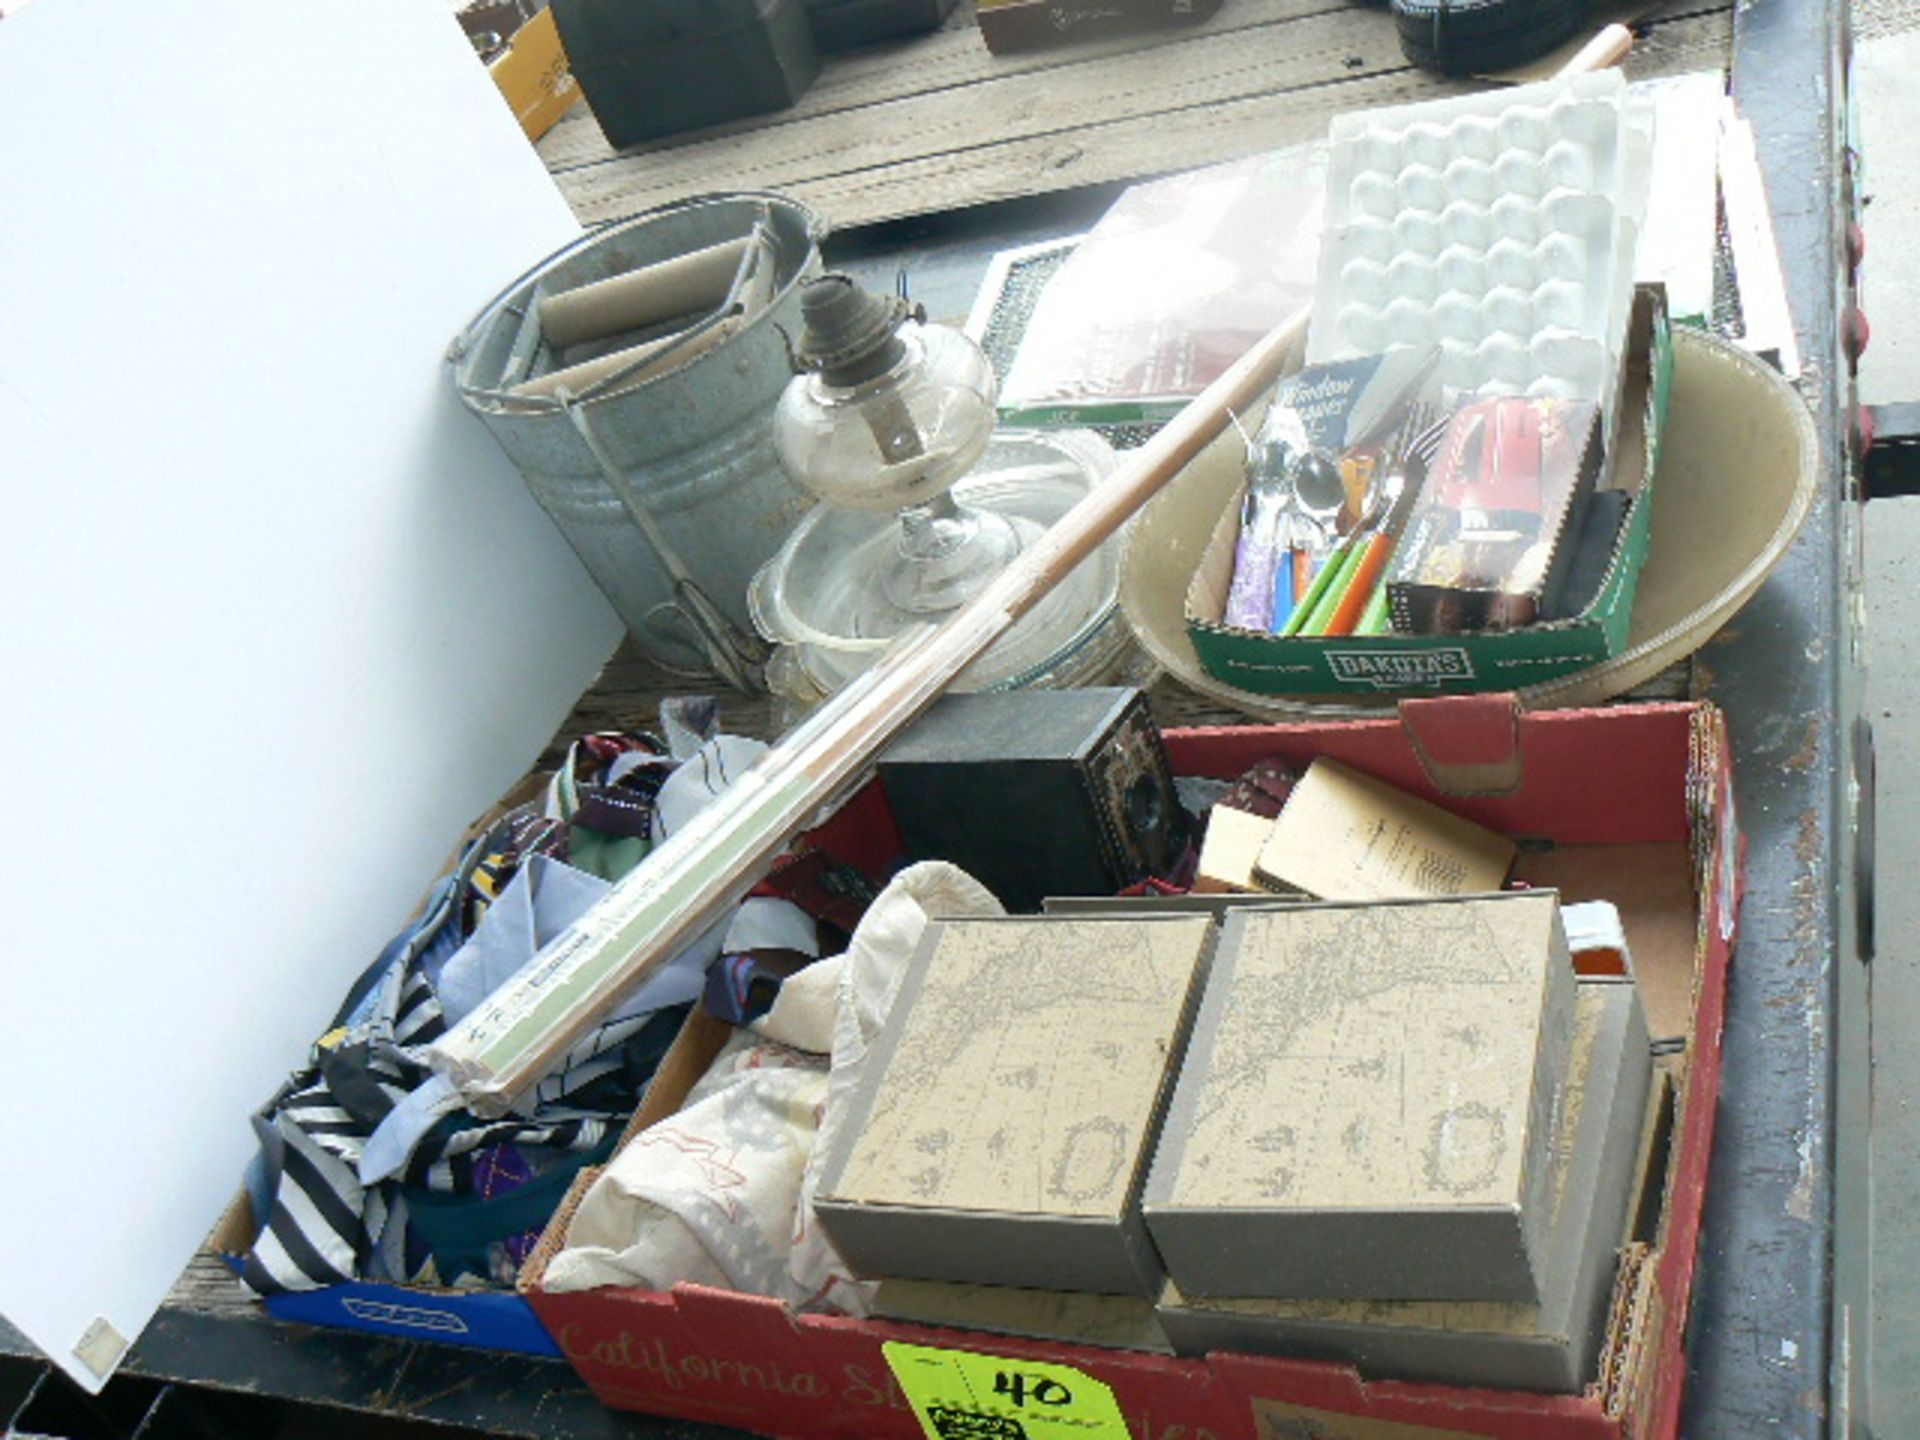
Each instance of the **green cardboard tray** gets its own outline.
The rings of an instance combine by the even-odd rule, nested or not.
[[[1227,627],[1218,621],[1230,576],[1241,491],[1219,516],[1186,599],[1186,625],[1194,654],[1210,676],[1239,690],[1262,695],[1336,695],[1344,693],[1389,697],[1424,694],[1519,690],[1598,665],[1625,648],[1642,566],[1649,550],[1653,490],[1666,418],[1673,364],[1670,331],[1659,291],[1643,288],[1636,294],[1632,356],[1622,387],[1620,419],[1599,483],[1633,494],[1608,571],[1592,604],[1579,617],[1507,631],[1442,635],[1276,636]]]

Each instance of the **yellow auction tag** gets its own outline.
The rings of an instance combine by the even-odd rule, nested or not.
[[[930,1440],[1131,1440],[1112,1389],[1070,1366],[888,1341],[881,1347],[899,1385],[916,1412]]]

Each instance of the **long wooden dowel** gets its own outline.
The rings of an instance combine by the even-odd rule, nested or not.
[[[501,1114],[555,1067],[582,1035],[736,902],[793,838],[872,767],[881,750],[999,638],[1225,428],[1231,415],[1251,407],[1275,381],[1309,323],[1304,308],[1266,335],[1021,555],[971,603],[903,649],[891,653],[766,754],[683,831],[671,837],[509,982],[432,1047],[433,1063],[452,1077],[469,1107],[483,1115]],[[1614,53],[1618,37],[1601,46],[1598,37],[1562,73],[1594,67],[1594,57]]]
[[[1556,73],[1561,76],[1607,69],[1624,61],[1633,43],[1633,32],[1626,25],[1614,23],[1603,27]]]
[[[755,764],[692,824],[662,845],[522,971],[431,1048],[433,1065],[453,1078],[469,1108],[481,1115],[503,1114],[554,1067],[589,1028],[743,897],[787,844],[871,766],[883,747],[1228,424],[1228,414],[1250,407],[1273,383],[1306,329],[1304,309],[1274,329],[1044,534],[972,602],[902,650],[891,653]]]

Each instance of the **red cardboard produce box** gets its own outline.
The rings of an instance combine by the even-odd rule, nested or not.
[[[1222,1353],[1190,1359],[879,1321],[792,1314],[777,1302],[693,1285],[664,1293],[618,1289],[549,1295],[539,1283],[591,1174],[579,1179],[522,1274],[521,1289],[570,1362],[603,1403],[801,1440],[920,1440],[924,1433],[881,1349],[890,1340],[1070,1366],[1110,1387],[1134,1440],[1661,1440],[1676,1435],[1685,1373],[1683,1346],[1720,1082],[1723,1002],[1743,870],[1723,720],[1710,704],[1666,704],[1521,714],[1506,696],[1464,696],[1407,702],[1396,720],[1171,731],[1165,739],[1176,773],[1228,778],[1275,754],[1299,765],[1326,754],[1522,841],[1517,878],[1559,888],[1566,900],[1612,899],[1622,912],[1649,1022],[1677,1098],[1615,1284],[1598,1376],[1583,1394],[1561,1396],[1367,1379],[1341,1365]],[[722,1025],[690,1023],[636,1118],[635,1129],[673,1111],[725,1036]]]

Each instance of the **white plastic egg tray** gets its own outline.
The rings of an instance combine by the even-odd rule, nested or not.
[[[1644,211],[1652,132],[1651,107],[1630,98],[1618,71],[1606,71],[1468,97],[1338,117],[1331,130],[1327,212],[1307,358],[1317,364],[1412,344],[1441,346],[1440,380],[1454,391],[1607,400],[1613,390],[1630,307],[1634,251]]]

